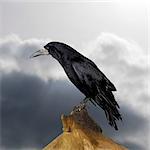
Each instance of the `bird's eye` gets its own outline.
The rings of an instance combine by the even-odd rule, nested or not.
[[[44,46],[45,49],[49,50],[49,46]]]
[[[47,45],[46,49],[49,50],[49,47]]]

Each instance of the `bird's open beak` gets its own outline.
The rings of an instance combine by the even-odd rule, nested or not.
[[[37,51],[33,53],[30,57],[31,58],[43,55],[49,55],[49,54],[48,50],[47,50],[43,48],[43,49]]]

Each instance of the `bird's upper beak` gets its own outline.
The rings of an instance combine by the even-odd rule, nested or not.
[[[49,55],[49,53],[47,49],[43,48],[43,49],[37,51],[33,53],[30,57],[31,58],[43,55]]]

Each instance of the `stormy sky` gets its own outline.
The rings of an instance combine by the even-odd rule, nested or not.
[[[132,150],[147,150],[149,134],[149,118],[150,112],[148,107],[149,103],[150,95],[148,91],[148,66],[147,11],[144,3],[121,3],[112,1],[102,2],[61,2],[32,2],[2,1],[0,4],[0,101],[1,125],[0,136],[1,140],[0,145],[0,149],[7,150],[27,150],[41,149],[60,133],[62,128],[60,120],[60,115],[69,113],[75,105],[77,105],[85,96],[69,81],[59,63],[50,56],[45,56],[30,60],[29,56],[35,51],[43,47],[47,42],[54,41],[59,41],[67,43],[89,58],[94,61],[97,65],[115,85],[118,91],[113,93],[121,108],[120,110],[123,117],[123,122],[118,122],[119,127],[119,131],[116,131],[108,125],[106,118],[103,111],[89,104],[88,106],[89,113],[102,128],[105,135],[111,137],[120,143]]]

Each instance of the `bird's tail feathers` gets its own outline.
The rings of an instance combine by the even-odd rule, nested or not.
[[[108,91],[110,92],[106,92],[104,93],[102,92],[96,96],[95,97],[94,102],[104,110],[106,117],[109,122],[109,124],[115,128],[117,130],[118,130],[117,123],[116,125],[116,120],[122,120],[121,114],[120,114],[118,109],[119,107],[119,106],[115,100],[114,96],[113,96],[112,92]]]

